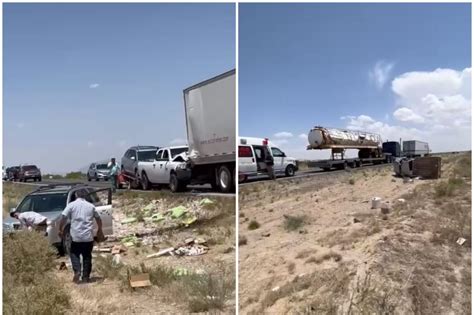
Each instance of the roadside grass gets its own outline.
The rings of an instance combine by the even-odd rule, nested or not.
[[[36,186],[31,185],[27,185],[9,182],[3,182],[3,213],[4,217],[9,215],[11,208],[16,208],[23,197],[37,188]]]
[[[289,215],[284,215],[284,226],[285,230],[289,232],[297,230],[303,226],[306,222],[306,216],[301,215],[297,216]]]
[[[45,237],[36,232],[21,231],[3,236],[3,310],[4,314],[66,314],[70,306],[70,296],[65,290],[63,285],[59,282],[52,272],[55,267],[55,261],[56,253],[50,245]]]
[[[211,312],[217,310],[223,310],[227,301],[232,298],[234,289],[235,277],[233,271],[233,266],[227,266],[222,263],[217,266],[213,271],[204,271],[196,272],[182,268],[173,268],[160,265],[147,266],[143,263],[133,266],[128,266],[121,264],[115,264],[111,258],[98,257],[96,261],[96,272],[102,277],[120,281],[122,290],[131,290],[129,283],[129,276],[144,273],[149,274],[152,285],[162,288],[166,294],[166,298],[172,302],[185,304],[190,312]]]

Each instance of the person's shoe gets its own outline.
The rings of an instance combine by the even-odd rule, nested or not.
[[[91,281],[92,280],[88,277],[83,277],[82,282],[85,283],[90,283]]]
[[[77,284],[81,283],[80,282],[80,274],[76,274],[73,276],[73,280],[72,281]]]

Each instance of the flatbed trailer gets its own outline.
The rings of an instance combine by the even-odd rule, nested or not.
[[[362,166],[371,164],[372,165],[387,163],[391,162],[391,155],[387,154],[382,157],[366,158],[355,158],[335,159],[321,160],[308,162],[308,167],[317,167],[323,169],[324,171],[328,171],[332,169],[337,169],[339,170],[351,168],[357,168]]]

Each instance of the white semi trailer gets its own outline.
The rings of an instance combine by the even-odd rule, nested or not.
[[[184,101],[188,143],[189,147],[187,167],[179,170],[176,179],[180,189],[184,188],[188,184],[204,184],[208,183],[222,192],[230,192],[235,188],[236,154],[235,123],[236,97],[235,69],[192,86],[184,90]]]

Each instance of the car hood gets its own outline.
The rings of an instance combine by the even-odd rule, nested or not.
[[[62,211],[55,211],[51,212],[42,212],[38,214],[40,214],[48,219],[48,221],[53,221],[55,220],[61,215]],[[17,219],[10,217],[3,219],[3,224],[12,225],[19,222]]]

